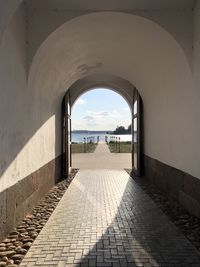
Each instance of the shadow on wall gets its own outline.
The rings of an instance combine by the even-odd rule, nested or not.
[[[7,170],[8,172],[11,167],[12,173],[10,178],[11,186],[13,181],[17,182],[19,178],[22,178],[20,174],[20,169],[23,174],[23,169],[26,173],[26,166],[11,166],[15,159],[16,161],[18,154],[27,164],[26,160],[29,152],[26,150],[31,148],[32,153],[31,153],[29,161],[29,165],[30,169],[32,169],[31,166],[34,166],[34,161],[39,162],[38,158],[46,165],[52,160],[56,159],[51,157],[49,162],[45,162],[38,150],[33,149],[35,142],[38,146],[39,137],[41,145],[38,149],[40,148],[41,152],[45,152],[45,142],[49,135],[55,140],[54,147],[50,148],[50,155],[60,151],[60,156],[62,151],[61,148],[61,115],[50,114],[48,111],[42,114],[43,118],[42,120],[37,121],[33,119],[28,115],[24,116],[26,114],[26,110],[24,110],[24,114],[21,118],[19,114],[15,116],[15,121],[20,121],[20,124],[16,127],[13,125],[15,132],[11,132],[11,129],[7,135],[8,138],[2,138],[3,142],[4,140],[3,147],[3,158],[0,164],[0,176],[2,177]],[[53,117],[53,132],[48,131],[51,129],[45,129],[46,126]],[[11,128],[13,119],[7,114],[6,118],[10,123]],[[26,155],[23,155],[23,150],[25,151]],[[58,113],[61,113],[61,107],[59,111]],[[36,115],[33,111],[33,116]],[[30,162],[31,157],[33,162]],[[36,171],[37,169],[33,170]]]
[[[53,159],[34,172],[29,174],[29,175],[18,181],[11,186],[1,192],[0,193],[0,240],[4,238],[13,228],[13,227],[19,223],[22,218],[36,206],[38,202],[53,186],[55,184],[60,181],[62,177],[61,174],[61,156],[56,157],[58,158]],[[19,151],[15,150],[15,153],[19,153]],[[57,145],[61,142],[56,141]],[[58,135],[58,131],[54,134]],[[12,158],[9,159],[12,160]]]
[[[61,155],[61,140],[59,140],[59,134],[61,130],[61,107],[62,95],[57,101],[57,108],[53,109],[52,104],[47,101],[47,97],[39,90],[31,90],[27,84],[26,59],[25,26],[22,21],[23,17],[23,10],[19,8],[5,33],[1,44],[0,55],[0,70],[1,90],[0,105],[1,109],[0,116],[1,127],[0,132],[0,231],[0,239],[4,237],[18,222],[38,201],[61,177],[60,171],[61,169],[60,165],[59,152]],[[48,141],[56,139],[54,144],[50,147]],[[48,124],[53,127],[47,127]]]
[[[50,150],[49,157],[39,152],[39,150],[46,152],[47,143],[49,136],[54,136],[54,127],[60,131],[61,111],[62,94],[59,97],[57,106],[58,110],[54,109],[40,89],[32,90],[27,83],[27,67],[26,63],[27,58],[26,49],[26,26],[24,22],[25,14],[24,6],[20,5],[13,17],[8,28],[6,30],[2,40],[0,52],[0,70],[1,90],[0,105],[1,109],[0,116],[1,127],[0,132],[0,148],[1,152],[0,157],[0,191],[2,191],[46,164],[53,159],[52,155],[61,153],[61,145],[59,139]],[[45,134],[45,128],[48,122],[54,123],[52,133],[48,128]],[[43,138],[39,138],[39,131],[43,134]],[[21,0],[16,0],[14,6]]]

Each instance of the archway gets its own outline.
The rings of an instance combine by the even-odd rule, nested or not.
[[[191,93],[188,89],[191,85],[191,74],[189,65],[183,52],[175,40],[162,28],[158,25],[146,19],[134,15],[130,15],[113,12],[102,12],[93,14],[82,16],[63,25],[47,38],[38,51],[31,66],[29,77],[30,91],[36,92],[36,97],[39,93],[41,101],[37,103],[44,103],[42,110],[45,110],[45,114],[42,118],[51,114],[55,114],[59,121],[60,111],[60,103],[67,89],[73,87],[71,91],[71,100],[76,99],[78,85],[82,84],[83,91],[88,84],[94,86],[99,83],[114,84],[105,76],[115,75],[115,77],[120,77],[134,85],[138,88],[144,102],[145,110],[145,120],[144,122],[146,131],[145,140],[145,155],[180,169],[187,170],[191,169],[188,165],[182,163],[188,159],[188,153],[186,148],[179,137],[185,128],[185,117],[190,125],[192,115],[189,110],[184,109],[190,100],[192,102]],[[179,125],[176,136],[174,135],[172,129],[176,124],[179,120]],[[87,79],[88,76],[94,77],[101,74],[101,79]],[[46,102],[46,95],[51,87],[51,94]],[[129,96],[128,91],[132,92],[130,87],[124,93]],[[171,151],[168,144],[177,149]],[[178,101],[181,92],[183,101]],[[179,157],[180,153],[184,158],[183,162]],[[105,22],[110,26],[105,28]],[[189,163],[194,166],[195,161]],[[85,79],[85,83],[81,84],[83,79]],[[106,49],[103,47],[106,42]],[[177,102],[180,107],[177,109]],[[182,136],[186,142],[186,137]]]
[[[107,87],[107,89],[111,90],[121,95],[128,105],[130,109],[131,113],[131,133],[132,137],[131,146],[132,170],[136,176],[140,176],[143,172],[142,162],[143,152],[143,123],[142,100],[140,95],[137,89],[132,85],[132,91],[129,93],[131,97],[127,97],[123,90],[127,88],[122,89],[119,85],[114,87]],[[91,90],[99,88],[96,84],[90,87],[83,87],[83,79],[82,82],[82,87],[79,83],[79,90],[76,90],[76,99],[73,95],[73,88],[76,87],[77,89],[77,85],[73,85],[66,93],[63,99],[62,106],[62,149],[63,158],[62,162],[63,166],[62,168],[64,177],[68,176],[71,170],[72,166],[72,152],[71,148],[72,136],[71,110],[72,106],[79,97],[83,94]],[[106,84],[102,82],[101,84]],[[102,87],[105,88],[105,86]]]

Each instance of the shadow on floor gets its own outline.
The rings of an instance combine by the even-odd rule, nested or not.
[[[76,266],[86,267],[91,266],[113,267],[122,266],[142,266],[146,267],[155,266],[165,266],[169,267],[182,266],[200,266],[200,254],[192,245],[167,218],[164,214],[148,196],[133,181],[130,176],[127,183],[120,203],[115,216],[103,234],[101,230],[101,224],[98,232],[98,225],[94,226],[94,230],[93,235],[97,237],[99,241],[93,240],[93,245],[90,245],[90,249],[85,249],[85,255],[79,259],[75,257]],[[85,240],[82,244],[92,243],[92,232],[90,235],[80,236],[80,240]]]

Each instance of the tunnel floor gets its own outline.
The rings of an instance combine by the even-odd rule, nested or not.
[[[25,266],[29,267],[36,266],[83,267],[103,266],[101,267],[140,266],[146,267],[155,266],[164,266],[168,267],[181,266],[200,266],[200,254],[197,250],[182,234],[176,227],[156,205],[133,180],[125,171],[115,170],[104,170],[80,170],[74,179],[45,226],[40,233],[22,262],[20,266]]]

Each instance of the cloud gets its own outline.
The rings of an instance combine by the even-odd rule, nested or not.
[[[90,121],[94,120],[94,117],[90,116],[86,116],[82,118],[85,119],[83,120]]]
[[[99,111],[101,112],[92,111],[88,110],[87,113],[88,115],[82,118],[85,120],[89,121],[96,120],[94,121],[99,120],[104,120],[109,117],[110,119],[113,118],[121,118],[121,116],[116,110],[110,111]]]
[[[86,101],[82,99],[78,99],[75,103],[75,105],[82,105],[86,104]]]
[[[122,125],[126,127],[131,123],[130,120],[130,116],[124,115],[124,114],[120,109],[118,113],[118,111],[113,109],[114,110],[108,111],[102,110],[100,111],[88,110],[84,112],[81,116],[74,121],[72,117],[72,124],[73,129],[86,130],[113,130],[115,129],[117,125]]]

